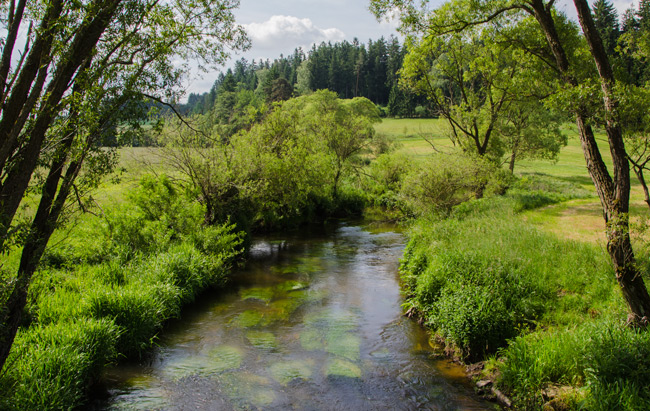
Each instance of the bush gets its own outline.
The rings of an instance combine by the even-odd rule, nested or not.
[[[449,213],[453,207],[471,199],[482,197],[495,168],[485,160],[465,155],[436,155],[420,167],[415,169],[405,177],[400,193],[404,198],[411,215],[419,215],[434,212]]]
[[[515,336],[520,328],[537,320],[544,310],[548,292],[532,282],[527,274],[521,272],[520,268],[513,264],[507,264],[495,257],[490,257],[478,254],[465,254],[449,252],[434,257],[415,281],[414,297],[420,310],[425,316],[427,324],[436,330],[450,343],[455,346],[464,358],[472,360],[480,359],[504,346],[507,340]]]

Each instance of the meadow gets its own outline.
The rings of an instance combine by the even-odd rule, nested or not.
[[[647,409],[650,405],[648,382],[650,335],[625,326],[626,309],[605,249],[605,226],[599,201],[587,172],[575,127],[567,125],[563,128],[569,137],[556,162],[529,160],[519,162],[515,168],[516,179],[505,195],[464,202],[442,217],[438,215],[421,216],[411,225],[409,242],[400,268],[407,299],[405,309],[433,332],[435,337],[444,342],[449,354],[471,364],[475,377],[509,396],[516,407],[527,409]],[[422,160],[433,154],[431,146],[419,138],[420,130],[428,129],[437,147],[445,147],[444,133],[434,131],[438,121],[387,120],[378,129],[396,136],[403,152],[413,153]],[[643,200],[641,187],[633,176],[631,202],[632,235],[638,260],[648,282],[647,204]],[[597,134],[606,161],[610,161],[604,134]]]
[[[569,140],[556,161],[522,160],[516,166],[514,179],[506,172],[439,154],[454,152],[441,119],[385,119],[374,126],[377,134],[394,141],[396,150],[373,158],[367,169],[368,179],[346,178],[342,186],[343,200],[367,206],[367,218],[398,219],[408,226],[409,240],[401,266],[407,313],[421,321],[454,357],[481,367],[477,378],[485,379],[512,398],[519,407],[535,408],[550,404],[571,408],[607,409],[619,401],[627,410],[650,406],[647,380],[649,336],[624,327],[625,307],[604,248],[604,224],[598,199],[586,171],[575,127],[565,125]],[[65,226],[55,233],[31,288],[25,324],[12,350],[9,371],[0,377],[0,388],[13,394],[2,398],[0,409],[16,409],[16,404],[41,409],[56,409],[82,406],[105,364],[145,355],[168,318],[180,317],[181,308],[207,290],[226,286],[230,268],[239,260],[245,236],[229,224],[204,226],[202,208],[177,184],[180,177],[158,148],[120,148],[118,169],[92,193],[95,205],[90,212],[72,215]],[[641,262],[647,261],[648,250],[644,223],[649,213],[638,184],[634,182],[632,196],[635,246]],[[476,182],[468,181],[483,172],[489,174],[485,198],[472,200]],[[455,172],[460,177],[454,192],[437,192]],[[431,199],[445,203],[446,212],[427,212]],[[11,253],[3,268],[8,272],[17,264],[18,253]],[[433,181],[432,186],[412,187],[424,178]]]

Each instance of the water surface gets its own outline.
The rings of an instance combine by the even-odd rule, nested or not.
[[[401,234],[385,228],[341,224],[333,228],[301,235],[290,235],[263,239],[254,244],[246,268],[236,271],[228,291],[212,296],[203,296],[201,302],[184,311],[182,319],[174,322],[165,329],[153,354],[143,364],[125,364],[110,370],[106,376],[110,397],[99,409],[183,410],[275,409],[332,410],[488,409],[492,407],[476,398],[459,367],[439,358],[431,347],[426,333],[414,322],[402,316],[400,289],[397,270],[405,239]]]

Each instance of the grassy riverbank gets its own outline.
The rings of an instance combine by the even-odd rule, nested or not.
[[[137,189],[127,190],[120,204],[103,208],[105,215],[100,217],[85,215],[69,233],[59,233],[32,282],[24,326],[17,336],[4,373],[0,378],[0,409],[66,409],[78,407],[85,402],[87,392],[106,364],[125,358],[137,357],[151,347],[157,333],[168,319],[179,315],[181,308],[206,289],[223,287],[231,267],[241,251],[242,236],[229,225],[203,227],[201,210],[173,187],[168,179],[150,177],[141,181]],[[9,260],[4,268],[10,272],[15,261]]]
[[[604,246],[604,223],[599,203],[586,171],[579,144],[568,125],[569,144],[561,153],[557,164],[524,160],[518,167],[518,180],[505,195],[475,200],[456,206],[450,215],[418,218],[411,227],[410,241],[400,268],[407,297],[406,309],[445,342],[449,352],[468,363],[480,363],[484,368],[475,378],[486,380],[512,399],[516,407],[527,409],[620,409],[637,410],[650,408],[650,356],[650,335],[625,326],[627,311]],[[642,227],[648,213],[639,185],[633,182],[631,216],[634,227]],[[642,230],[633,232],[639,262],[648,282],[647,241]],[[416,146],[415,139],[404,138],[405,151]]]

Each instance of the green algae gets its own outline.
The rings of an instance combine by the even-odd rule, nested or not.
[[[269,332],[257,331],[247,331],[246,336],[250,344],[259,349],[264,349],[271,350],[277,348],[277,340],[274,334]]]
[[[233,346],[223,345],[210,350],[209,354],[210,368],[216,372],[222,372],[226,370],[240,368],[244,355],[242,349]]]
[[[314,362],[310,360],[302,361],[295,360],[297,361],[280,362],[272,364],[269,368],[269,371],[273,379],[285,386],[289,384],[292,381],[296,379],[308,380],[312,375],[312,370],[314,366]]]
[[[260,324],[263,320],[263,316],[261,312],[257,310],[246,310],[234,318],[230,323],[234,325],[243,328],[247,328],[254,327]]]
[[[320,350],[328,352],[337,356],[343,358],[353,361],[359,361],[361,340],[354,332],[358,327],[358,318],[354,313],[328,310],[325,310],[318,313],[307,315],[304,320],[305,330],[301,333],[300,338],[301,345],[305,350],[312,351]]]
[[[302,305],[302,301],[298,299],[284,299],[275,301],[270,304],[270,310],[264,314],[268,319],[274,321],[283,320],[288,320],[293,313]]]
[[[267,407],[275,401],[276,395],[271,385],[272,381],[268,378],[250,373],[242,372],[237,373],[222,374],[218,380],[223,393],[232,401],[236,408],[251,409],[251,406],[259,408]]]
[[[346,358],[352,361],[358,361],[360,358],[360,350],[361,340],[359,336],[348,332],[333,331],[326,334],[326,351],[340,357]]]
[[[300,334],[300,341],[301,345],[304,350],[310,351],[325,350],[325,345],[321,332],[317,329],[307,329]]]
[[[361,378],[361,369],[356,365],[350,362],[344,360],[338,359],[333,359],[328,362],[325,373],[327,377],[338,377]]]
[[[242,350],[236,347],[223,345],[215,348],[209,351],[208,355],[194,355],[175,359],[166,365],[163,372],[167,377],[175,380],[194,375],[204,375],[217,374],[227,370],[239,368],[243,359],[243,354]]]
[[[170,404],[166,397],[166,392],[161,388],[138,388],[137,392],[131,393],[120,397],[119,400],[111,405],[110,409],[117,410],[165,410],[170,408]]]
[[[240,295],[243,300],[250,300],[248,299],[258,300],[266,303],[270,302],[274,295],[274,291],[272,287],[255,287],[240,291]]]

